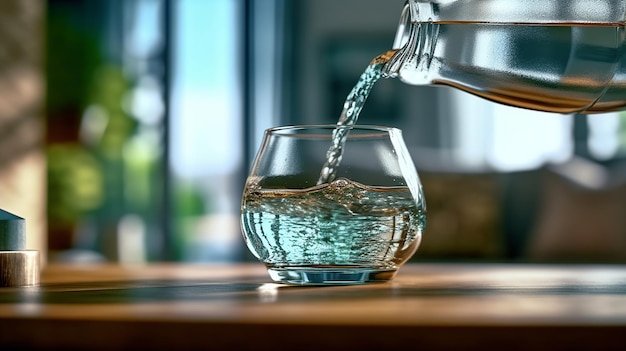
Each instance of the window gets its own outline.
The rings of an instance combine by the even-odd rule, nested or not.
[[[48,190],[49,248],[52,260],[77,261],[111,260],[126,263],[165,260],[223,261],[239,259],[242,251],[238,216],[245,156],[243,138],[242,55],[243,29],[242,0],[48,0],[47,27],[47,56]]]
[[[238,258],[241,242],[239,224],[240,188],[242,183],[241,170],[243,166],[243,135],[241,69],[241,27],[240,3],[235,0],[178,0],[176,4],[174,23],[173,53],[172,105],[170,122],[171,138],[170,165],[171,169],[174,218],[173,230],[179,259],[197,261],[226,261]]]

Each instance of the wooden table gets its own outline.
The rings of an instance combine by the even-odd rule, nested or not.
[[[594,266],[580,265],[576,266],[481,264],[413,264],[404,266],[392,282],[358,286],[312,287],[285,286],[271,283],[262,265],[174,265],[161,264],[144,266],[50,266],[44,270],[41,286],[34,288],[0,288],[0,350],[41,349],[78,350],[242,350],[473,350],[626,350],[626,266],[616,265]]]

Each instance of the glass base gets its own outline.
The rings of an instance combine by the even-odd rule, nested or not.
[[[380,269],[360,267],[290,267],[286,268],[269,268],[268,272],[271,278],[276,282],[289,284],[306,285],[351,285],[384,282],[391,280],[396,275],[397,269]]]

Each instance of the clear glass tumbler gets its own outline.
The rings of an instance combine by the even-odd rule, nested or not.
[[[279,127],[266,130],[263,142],[254,162],[246,182],[242,200],[241,221],[245,241],[251,252],[267,266],[270,277],[277,282],[308,285],[355,284],[392,280],[399,267],[413,255],[420,243],[426,220],[426,206],[420,181],[399,129],[376,126],[307,125]]]

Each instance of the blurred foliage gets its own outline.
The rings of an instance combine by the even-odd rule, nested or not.
[[[130,88],[130,84],[120,67],[112,65],[103,65],[97,69],[90,91],[89,103],[98,106],[104,110],[107,118],[105,130],[101,138],[98,142],[96,151],[105,157],[112,160],[121,160],[124,146],[136,130],[137,122],[133,119],[124,111],[122,102]]]
[[[48,162],[48,211],[50,218],[58,224],[69,224],[74,222],[76,218],[101,206],[103,199],[103,184],[102,169],[97,159],[89,152],[78,145],[66,144],[50,145],[47,150]]]
[[[128,210],[141,213],[147,209],[152,208],[161,196],[160,189],[154,186],[158,181],[155,176],[159,174],[158,163],[159,157],[158,150],[141,138],[132,138],[125,147],[124,154],[124,189],[126,206]]]
[[[98,42],[93,34],[80,28],[62,13],[50,10],[47,20],[47,46],[46,69],[47,78],[46,103],[48,130],[48,220],[51,227],[72,226],[78,218],[88,211],[92,211],[102,204],[104,188],[101,165],[95,156],[78,143],[77,137],[80,126],[80,113],[87,103],[88,95],[93,78],[93,69],[102,63]]]
[[[171,181],[171,204],[164,202],[168,179],[163,162],[163,125],[141,124],[139,116],[132,115],[130,111],[141,75],[151,74],[160,75],[159,66],[133,69],[134,65],[122,66],[126,48],[122,40],[128,18],[121,18],[120,14],[136,16],[123,11],[136,8],[124,0],[47,0],[46,47],[47,94],[48,204],[49,248],[60,251],[73,249],[72,245],[97,252],[109,259],[115,260],[118,241],[121,236],[119,221],[130,215],[141,218],[144,224],[149,260],[163,258],[163,245],[172,245],[166,256],[179,259],[185,254],[181,249],[188,242],[184,233],[191,233],[209,209],[198,184],[179,184],[175,181]],[[174,230],[176,237],[170,243],[163,239],[168,228]],[[132,113],[142,113],[137,108]],[[160,60],[157,53],[154,62]],[[164,215],[172,215],[172,221]]]
[[[50,228],[70,228],[76,225],[87,215],[95,216],[103,227],[116,226],[116,222],[126,209],[124,199],[124,165],[123,156],[124,148],[136,129],[136,121],[123,110],[122,102],[130,87],[130,83],[119,65],[105,56],[102,22],[97,9],[103,4],[96,1],[81,1],[71,4],[61,1],[51,1],[49,5],[46,30],[47,42],[46,72],[47,76],[46,105],[48,127],[48,219]],[[95,106],[101,114],[103,128],[100,134],[89,133],[90,140],[85,140],[85,110]]]
[[[185,183],[181,181],[176,188],[175,195],[176,193],[176,217],[189,217],[200,216],[206,213],[207,210],[203,198],[200,194],[200,189],[195,185],[190,182]]]
[[[183,260],[189,245],[193,245],[195,234],[198,231],[193,229],[197,219],[203,217],[209,210],[198,186],[192,182],[186,182],[180,179],[176,184],[174,195],[174,231],[180,235],[178,239],[173,243],[177,246],[172,249],[176,260]]]
[[[49,112],[63,110],[76,104],[85,105],[89,88],[92,84],[93,68],[99,66],[102,61],[102,56],[97,38],[93,33],[83,30],[71,21],[62,13],[50,11],[47,20],[46,34],[47,52],[46,62],[47,88],[46,104],[49,116],[58,116],[58,114]],[[62,123],[62,121],[49,121],[54,122]]]

